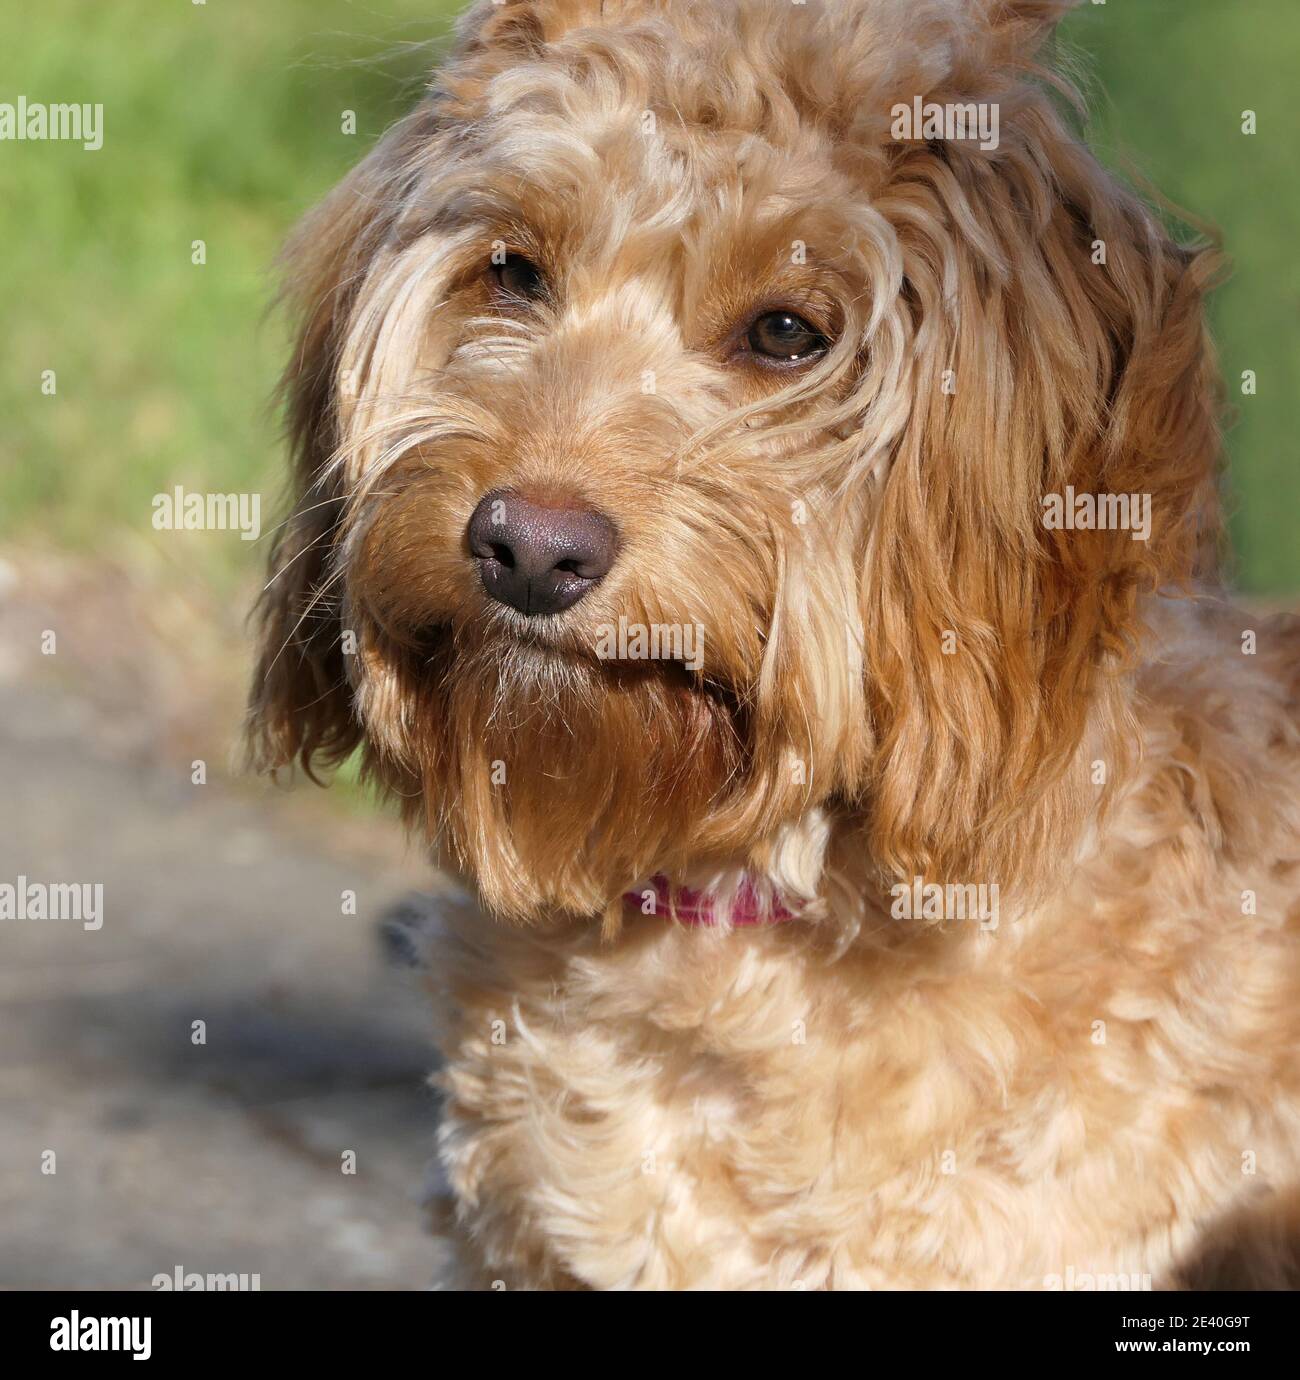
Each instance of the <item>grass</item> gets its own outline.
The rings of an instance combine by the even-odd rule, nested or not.
[[[1094,100],[1093,144],[1104,159],[1122,170],[1135,167],[1169,199],[1220,230],[1234,273],[1212,300],[1211,322],[1235,419],[1228,434],[1229,494],[1238,581],[1244,589],[1264,595],[1300,592],[1300,545],[1295,534],[1300,488],[1296,406],[1300,393],[1300,267],[1294,250],[1300,217],[1300,184],[1294,162],[1294,75],[1300,68],[1300,8],[1290,0],[1241,0],[1229,6],[1214,0],[1143,0],[1142,5],[1116,3],[1084,6],[1066,25],[1066,35],[1091,58],[1100,99]],[[1243,396],[1240,383],[1245,369],[1257,374],[1256,396]],[[1256,111],[1258,133],[1242,134],[1242,111]]]
[[[34,535],[72,549],[117,553],[150,541],[178,571],[230,590],[252,579],[261,554],[229,533],[193,533],[185,540],[151,532],[151,497],[180,484],[192,490],[277,492],[277,438],[268,398],[286,346],[279,323],[266,316],[275,250],[296,216],[321,195],[410,100],[452,5],[440,0],[110,0],[45,0],[38,6],[6,6],[0,22],[0,100],[89,101],[104,105],[105,147],[93,154],[63,143],[0,144],[0,293],[9,332],[8,364],[0,375],[0,535]],[[1290,533],[1300,491],[1292,414],[1300,380],[1300,279],[1292,246],[1300,196],[1290,160],[1292,74],[1300,67],[1300,13],[1290,0],[1145,0],[1140,4],[1085,5],[1066,27],[1070,40],[1090,53],[1109,99],[1101,105],[1095,133],[1105,156],[1120,161],[1126,151],[1170,197],[1221,226],[1238,271],[1215,305],[1214,320],[1228,380],[1257,369],[1259,396],[1235,399],[1240,417],[1230,437],[1241,582],[1252,591],[1284,593],[1300,589],[1300,550]],[[1240,111],[1258,111],[1259,134],[1240,134]],[[56,371],[55,396],[40,392],[44,370]],[[344,110],[357,112],[355,135],[340,130]],[[206,265],[191,262],[194,240],[206,244]]]
[[[153,538],[221,582],[254,565],[249,546],[230,533],[153,534],[151,496],[172,489],[277,492],[277,428],[268,401],[287,346],[279,320],[269,313],[275,252],[291,222],[345,171],[409,102],[429,58],[409,45],[445,32],[437,4],[414,0],[358,5],[338,0],[165,0],[46,0],[40,6],[9,6],[0,22],[0,100],[93,101],[104,106],[104,147],[94,153],[66,143],[1,144],[0,289],[11,340],[0,392],[9,462],[0,467],[0,530],[35,532],[68,547],[111,550]],[[44,370],[56,371],[56,395],[40,392]],[[356,134],[341,133],[343,111],[356,111]],[[192,262],[195,240],[204,241],[206,265]]]

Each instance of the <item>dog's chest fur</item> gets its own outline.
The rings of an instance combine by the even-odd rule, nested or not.
[[[442,955],[446,1110],[442,1154],[467,1232],[470,1269],[507,1287],[1092,1287],[1159,1287],[1212,1221],[1260,1189],[1295,1179],[1300,1133],[1295,885],[1295,741],[1275,686],[1245,678],[1223,696],[1185,667],[1170,667],[1145,677],[1142,764],[1123,803],[1066,888],[1049,903],[986,934],[968,922],[928,928],[879,916],[842,955],[800,923],[722,933],[636,915],[613,944],[582,927],[549,936],[508,931],[472,915]]]
[[[1250,1090],[1267,1082],[1266,1060],[1226,1041],[1223,1029],[1190,1035],[1176,1002],[1147,992],[1140,978],[1101,994],[1080,963],[1019,987],[1011,974],[868,974],[855,962],[827,972],[813,955],[793,956],[779,935],[714,936],[665,931],[610,959],[555,956],[549,980],[525,958],[535,984],[514,1003],[508,982],[477,988],[478,1000],[453,1045],[444,1159],[490,1277],[518,1286],[762,1287],[1051,1286],[1057,1276],[1159,1275],[1191,1244],[1198,1222],[1228,1207],[1253,1185],[1248,1170],[1285,1179],[1294,1162],[1282,1148],[1296,1112]],[[1188,985],[1207,1003],[1234,979],[1210,966]],[[1238,977],[1263,993],[1268,977],[1258,962]]]

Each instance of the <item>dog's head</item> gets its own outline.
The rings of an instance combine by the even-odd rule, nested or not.
[[[1063,2],[1037,0],[480,0],[425,98],[303,224],[289,250],[290,289],[302,326],[287,378],[299,496],[273,557],[252,708],[253,741],[264,764],[340,760],[362,742],[368,766],[449,849],[501,914],[601,913],[637,879],[742,867],[803,898],[814,893],[828,837],[885,875],[993,879],[1029,876],[1097,796],[1076,774],[1081,747],[1115,715],[1108,670],[1134,636],[1138,593],[1193,571],[1213,530],[1215,395],[1199,305],[1212,260],[1174,246],[1142,205],[1101,171],[1070,124],[1067,89],[1035,63]],[[1068,494],[1151,495],[1150,539],[1046,523],[1044,499]]]

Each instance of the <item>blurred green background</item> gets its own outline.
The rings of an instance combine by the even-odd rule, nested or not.
[[[37,6],[7,5],[0,20],[0,100],[97,101],[105,106],[105,147],[91,154],[72,144],[0,143],[0,297],[8,332],[0,384],[0,538],[40,539],[77,552],[120,554],[150,540],[151,496],[171,489],[279,492],[280,465],[270,395],[285,346],[281,324],[268,314],[275,250],[289,227],[410,103],[458,5],[435,0],[45,0]],[[1296,74],[1300,69],[1300,4],[1293,0],[1086,0],[1064,31],[1093,74],[1094,142],[1108,161],[1134,168],[1179,205],[1221,228],[1235,273],[1214,304],[1214,326],[1236,419],[1228,437],[1238,583],[1251,592],[1282,596],[1300,590],[1300,552],[1291,532],[1300,489],[1295,401],[1300,392],[1300,273],[1296,252],[1300,197],[1294,155]],[[162,558],[232,597],[256,577],[263,547],[207,532],[202,542],[172,543]],[[1246,368],[1258,373],[1258,395],[1242,398],[1239,379]],[[1258,134],[1241,133],[1241,111],[1257,111]],[[57,395],[41,395],[41,373],[56,370]],[[206,265],[191,264],[191,242],[206,242]],[[342,133],[343,111],[356,111],[356,134]]]

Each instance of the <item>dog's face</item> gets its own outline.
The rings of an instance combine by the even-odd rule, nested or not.
[[[1061,782],[1098,709],[1097,670],[1129,630],[1138,587],[1189,570],[1207,509],[1215,426],[1198,311],[1204,266],[1166,242],[1142,209],[1101,174],[1025,69],[1057,6],[1044,0],[815,3],[757,0],[510,0],[475,6],[430,95],[304,225],[291,249],[292,290],[305,318],[289,381],[301,494],[274,559],[252,715],[264,760],[342,756],[363,740],[368,761],[505,915],[602,912],[638,879],[741,866],[805,898],[815,893],[825,839],[848,828],[883,872],[973,874],[983,857],[1042,835],[1083,805]],[[1066,487],[1156,495],[1156,531],[1142,547],[1125,532],[1065,533],[1043,527],[1041,497]],[[973,102],[998,112],[998,138],[961,142],[898,129],[899,108]]]

